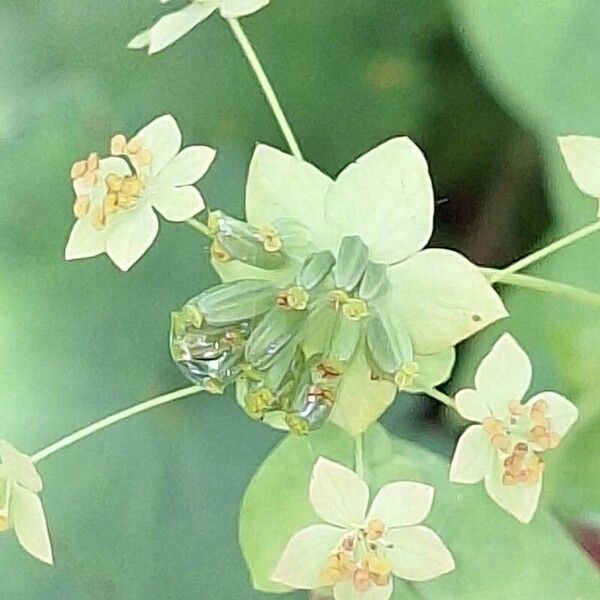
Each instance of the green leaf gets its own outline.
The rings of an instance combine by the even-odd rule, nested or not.
[[[505,513],[488,498],[481,486],[463,486],[447,482],[448,465],[443,458],[419,446],[391,436],[378,424],[366,432],[364,442],[367,479],[373,495],[384,484],[397,480],[416,480],[436,486],[434,508],[425,523],[437,531],[453,553],[457,564],[454,572],[427,583],[413,584],[395,579],[393,599],[400,600],[415,595],[421,598],[445,600],[451,598],[497,600],[535,598],[590,598],[600,593],[600,581],[592,565],[550,514],[541,510],[529,526],[524,526]],[[299,529],[319,521],[308,501],[308,488],[311,470],[318,456],[322,455],[353,468],[353,440],[333,425],[329,425],[307,438],[289,437],[279,444],[256,473],[247,490],[242,505],[240,523],[240,543],[256,589],[282,593],[287,588],[271,583],[270,576],[289,538]]]

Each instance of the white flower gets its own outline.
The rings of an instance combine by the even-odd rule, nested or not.
[[[458,441],[450,471],[450,481],[471,484],[477,483],[483,479],[489,496],[505,510],[522,522],[527,523],[533,518],[540,498],[544,463],[540,453],[556,447],[578,417],[578,410],[569,400],[552,391],[539,393],[523,404],[521,402],[530,385],[532,374],[531,364],[527,355],[510,334],[503,334],[480,364],[475,377],[475,389],[462,390],[456,394],[457,411],[465,418],[481,424],[469,426]]]
[[[407,137],[392,139],[369,152],[347,167],[333,180],[308,163],[265,145],[257,146],[250,166],[246,195],[246,216],[249,224],[259,230],[277,223],[295,221],[311,234],[313,243],[304,245],[305,254],[327,249],[337,256],[342,240],[357,235],[367,247],[370,261],[379,263],[385,273],[383,287],[368,299],[366,294],[354,299],[360,313],[345,316],[357,320],[375,312],[380,315],[392,337],[393,353],[408,355],[406,363],[396,374],[396,382],[373,376],[368,360],[361,346],[342,378],[333,409],[332,420],[353,435],[365,430],[392,402],[398,387],[404,389],[424,385],[435,385],[448,378],[453,362],[455,345],[507,314],[502,302],[476,266],[458,253],[443,249],[421,249],[427,244],[433,229],[434,197],[426,160],[419,148]],[[224,262],[212,261],[223,280],[272,278],[274,271],[266,271],[235,261]]]
[[[18,451],[8,441],[0,440],[0,533],[13,528],[20,544],[29,553],[39,560],[49,564],[53,564],[52,550],[44,511],[38,494],[43,489],[42,481],[35,467],[28,456]]]
[[[392,575],[411,581],[428,581],[451,571],[456,567],[451,554],[437,534],[429,528],[419,524],[429,515],[435,490],[430,486],[415,482],[393,482],[382,487],[369,507],[369,490],[366,483],[350,469],[324,458],[319,458],[313,470],[310,486],[310,501],[316,513],[325,523],[312,525],[297,532],[289,541],[272,576],[273,581],[298,589],[309,590],[332,586],[335,600],[387,600],[392,595]]]
[[[600,202],[600,137],[571,135],[558,138],[559,146],[569,171],[576,184],[584,194],[591,196]],[[600,203],[598,209],[598,216],[600,219]]]
[[[65,253],[66,260],[92,257],[105,252],[120,269],[127,271],[145,252],[152,244],[158,232],[158,219],[153,208],[170,221],[185,221],[203,210],[204,202],[198,190],[192,185],[204,175],[214,159],[215,150],[204,146],[190,146],[181,150],[181,133],[175,119],[169,115],[163,115],[150,123],[128,141],[122,134],[116,135],[111,140],[111,157],[101,159],[94,153],[85,160],[75,163],[70,171],[76,196],[74,212],[77,219],[69,238]]]
[[[271,0],[191,0],[188,6],[162,17],[149,29],[139,34],[130,41],[128,47],[132,49],[140,49],[148,47],[148,53],[153,54],[171,45],[200,23],[209,17],[214,11],[218,10],[223,18],[234,19],[254,13],[268,4]],[[170,0],[160,0],[165,3]]]

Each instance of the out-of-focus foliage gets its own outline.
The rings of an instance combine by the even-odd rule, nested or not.
[[[170,361],[167,345],[168,312],[217,279],[208,264],[205,240],[188,227],[163,223],[157,243],[131,272],[123,275],[105,257],[66,265],[62,256],[71,220],[70,164],[95,149],[106,150],[110,135],[120,130],[130,135],[156,115],[169,111],[178,118],[186,143],[204,143],[220,149],[217,162],[201,186],[209,205],[240,215],[247,164],[257,140],[284,147],[267,106],[225,23],[215,16],[170,49],[153,57],[124,49],[128,40],[157,17],[161,4],[148,0],[63,0],[59,1],[5,0],[0,4],[0,203],[0,395],[1,435],[26,451],[34,451],[66,433],[119,408],[185,384]],[[331,173],[386,137],[406,133],[419,142],[429,156],[439,197],[438,220],[446,239],[475,258],[494,264],[522,252],[547,221],[536,169],[538,157],[529,137],[508,118],[485,91],[458,48],[445,5],[437,0],[330,0],[276,1],[245,23],[276,86],[308,158]],[[11,536],[0,537],[3,564],[0,597],[20,600],[42,597],[48,600],[146,600],[150,598],[267,598],[252,591],[236,538],[238,505],[246,484],[279,435],[247,419],[230,396],[185,400],[115,427],[39,464],[47,486],[43,495],[55,546],[57,565],[47,569],[20,551]],[[388,424],[397,429],[402,415],[405,430],[422,440],[422,430],[408,429],[408,407],[420,404],[407,398],[388,414]],[[426,439],[438,448],[447,448],[448,441],[433,427]],[[576,279],[585,273],[576,256],[565,254]],[[525,299],[537,308],[539,297]]]
[[[473,62],[491,88],[524,126],[534,129],[544,161],[554,225],[544,238],[535,242],[536,247],[595,219],[596,202],[580,193],[571,179],[559,154],[556,135],[573,134],[600,135],[600,40],[593,29],[600,18],[600,5],[582,0],[559,2],[507,0],[501,3],[472,0],[454,0],[456,23]],[[508,306],[512,315],[510,320],[481,337],[472,358],[480,356],[501,327],[508,326],[525,346],[534,363],[536,390],[554,386],[566,392],[580,408],[581,418],[555,456],[549,462],[547,481],[551,503],[567,518],[600,523],[600,491],[595,457],[600,453],[600,397],[597,392],[600,375],[600,361],[597,348],[600,343],[600,316],[597,309],[590,309],[562,300],[534,297],[530,292],[520,291],[508,294]],[[597,234],[549,258],[531,270],[536,274],[600,292],[600,239]],[[470,379],[473,360],[464,363],[463,376]],[[510,260],[519,258],[519,252],[514,251]]]

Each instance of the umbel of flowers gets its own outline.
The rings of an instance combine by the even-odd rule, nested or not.
[[[219,392],[235,381],[239,403],[253,417],[302,434],[319,427],[328,417],[354,435],[363,432],[390,405],[398,389],[414,391],[443,382],[451,372],[456,344],[507,314],[500,299],[477,268],[457,252],[441,249],[422,250],[432,233],[434,198],[425,157],[409,138],[394,138],[352,163],[333,181],[310,164],[269,147],[259,145],[250,165],[246,201],[247,223],[213,211],[207,224],[213,239],[211,260],[225,282],[196,296],[173,316],[172,356],[190,379],[210,391]]]

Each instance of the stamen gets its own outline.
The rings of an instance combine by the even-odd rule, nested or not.
[[[529,448],[526,443],[520,442],[515,445],[511,455],[506,458],[503,463],[504,468],[504,472],[502,476],[502,483],[507,486],[513,486],[520,483],[526,485],[532,485],[537,483],[543,469],[544,464],[541,458],[535,454],[528,456]]]
[[[72,180],[83,180],[87,185],[92,186],[95,184],[97,171],[99,166],[99,158],[97,153],[91,153],[86,160],[82,160],[75,163],[72,166],[70,175]]]
[[[344,291],[340,290],[332,290],[328,295],[328,300],[332,303],[335,310],[337,310],[344,305],[349,301],[349,296]]]
[[[112,155],[120,156],[124,155],[128,156],[134,165],[138,168],[146,166],[152,162],[153,156],[151,152],[145,147],[140,139],[135,137],[128,141],[123,134],[117,134],[111,138],[110,146]]]
[[[343,374],[343,366],[340,362],[332,360],[325,360],[316,365],[316,370],[320,378],[329,380],[336,379]]]
[[[385,525],[382,520],[378,519],[372,519],[368,524],[367,528],[367,532],[366,536],[368,540],[375,541],[382,537],[385,531]]]
[[[365,566],[369,573],[371,581],[378,586],[383,586],[388,584],[391,574],[391,563],[385,558],[370,553],[365,560]]]
[[[106,225],[106,213],[104,207],[100,206],[101,207],[97,207],[90,212],[89,216],[92,227],[97,230],[102,230]]]
[[[104,199],[104,210],[106,214],[111,214],[132,208],[136,205],[143,187],[142,181],[136,176],[125,176],[121,177],[113,173],[109,173],[105,178],[105,182],[108,192]]]
[[[411,362],[404,363],[394,377],[394,381],[399,389],[403,389],[413,384],[415,378],[418,374],[419,370],[419,366],[417,362],[409,361]]]
[[[491,436],[493,436],[500,433],[504,433],[505,428],[504,423],[500,420],[493,417],[488,417],[483,420],[482,425],[484,430]]]
[[[270,225],[266,225],[259,230],[259,234],[263,242],[264,249],[268,252],[275,252],[280,251],[283,245],[282,241],[277,231],[274,227]]]
[[[282,308],[288,310],[304,310],[308,307],[309,295],[304,288],[297,286],[283,291],[278,295],[277,301],[277,305]]]
[[[353,579],[353,583],[355,590],[359,592],[363,592],[370,588],[370,582],[369,571],[365,568],[359,568],[354,572]]]
[[[369,315],[367,304],[364,300],[357,298],[349,298],[342,306],[342,311],[345,317],[357,321],[363,319]]]
[[[232,259],[231,255],[227,252],[223,246],[217,240],[213,240],[211,247],[211,257],[217,262],[224,262],[222,263],[230,262]]]
[[[79,219],[85,217],[89,213],[91,200],[89,196],[85,195],[76,198],[73,208],[74,216]]]

